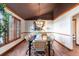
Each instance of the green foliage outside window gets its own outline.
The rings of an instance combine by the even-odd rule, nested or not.
[[[0,3],[0,9],[3,10],[6,6],[6,4],[4,3]]]
[[[2,12],[3,18],[4,19],[0,19],[4,22],[2,23],[0,23],[0,37],[4,37],[2,38],[4,39],[7,39],[9,35],[9,16],[10,14],[6,12],[5,12],[4,8],[6,7],[6,4],[0,4],[0,9],[3,13]],[[3,40],[5,41],[7,40]]]
[[[4,22],[3,29],[4,33],[5,31],[4,37],[5,35],[5,39],[8,39],[9,35],[9,15],[11,15],[5,12],[2,14],[4,15],[3,22]]]
[[[4,28],[3,24],[0,23],[0,37],[3,35],[1,35],[3,32],[3,28]],[[4,10],[5,4],[1,3],[0,4],[0,11],[3,12],[4,12]],[[4,19],[0,19],[1,20],[2,20]],[[1,14],[3,15],[3,13]],[[3,16],[3,17],[4,17],[5,16]]]

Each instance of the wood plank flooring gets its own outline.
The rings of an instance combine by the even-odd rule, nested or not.
[[[74,49],[71,51],[61,45],[55,41],[54,40],[53,46],[54,44],[54,52],[55,52],[54,56],[79,56],[79,46],[76,46],[74,43]],[[26,56],[26,52],[27,46],[26,48],[27,43],[28,42],[24,41],[22,42],[9,51],[4,54],[3,56]]]
[[[5,56],[25,56],[26,54],[26,41],[22,41],[22,42],[10,50],[8,51],[4,54],[2,55]]]
[[[74,45],[74,49],[71,51],[61,45],[55,41],[54,42],[54,46],[55,56],[79,56],[79,46],[75,45],[75,42]]]

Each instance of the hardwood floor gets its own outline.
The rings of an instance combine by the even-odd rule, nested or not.
[[[71,51],[61,45],[55,41],[54,42],[53,46],[54,44],[54,52],[55,52],[54,56],[79,56],[79,46],[76,46],[74,43],[74,49]],[[5,53],[3,56],[26,56],[26,51],[27,47],[26,46],[27,44],[26,43],[28,42],[24,41],[22,42],[16,46],[12,49]]]
[[[22,42],[10,50],[8,51],[4,54],[2,55],[5,56],[25,56],[26,54],[26,41],[22,41]]]
[[[54,46],[55,56],[79,56],[79,46],[76,45],[74,41],[74,49],[71,51],[61,45],[55,41],[54,42]]]

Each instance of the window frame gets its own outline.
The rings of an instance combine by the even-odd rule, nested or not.
[[[21,20],[20,20],[17,18],[13,16],[12,16],[14,20],[14,32],[13,30],[14,34],[13,36],[15,37],[11,40],[13,41],[9,41],[9,38],[7,39],[6,38],[4,42],[6,43],[0,45],[0,47],[6,46],[5,45],[17,40],[17,39],[21,38]],[[16,30],[17,32],[16,27],[17,22],[15,21],[19,21],[19,37],[16,37],[17,33]],[[5,41],[7,40],[7,42]],[[9,31],[8,32],[9,34]]]

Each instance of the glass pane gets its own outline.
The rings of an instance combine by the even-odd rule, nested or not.
[[[15,20],[14,25],[14,29],[15,29],[14,31],[15,35],[14,33],[15,37],[14,35],[15,39],[20,38],[20,28],[21,24],[20,26],[20,20],[18,20],[18,19],[14,17]]]
[[[3,20],[3,14],[2,13],[4,12],[0,11],[0,44],[4,44],[4,40],[3,42],[4,38],[4,33],[3,29],[4,25]]]
[[[14,39],[14,19],[12,15],[10,15],[9,18],[9,41],[13,41]]]
[[[21,37],[20,36],[20,20],[17,20],[17,38]]]
[[[0,45],[7,43],[8,43],[9,33],[9,22],[7,21],[9,21],[8,17],[9,19],[9,14],[5,12],[2,10],[0,12]]]

